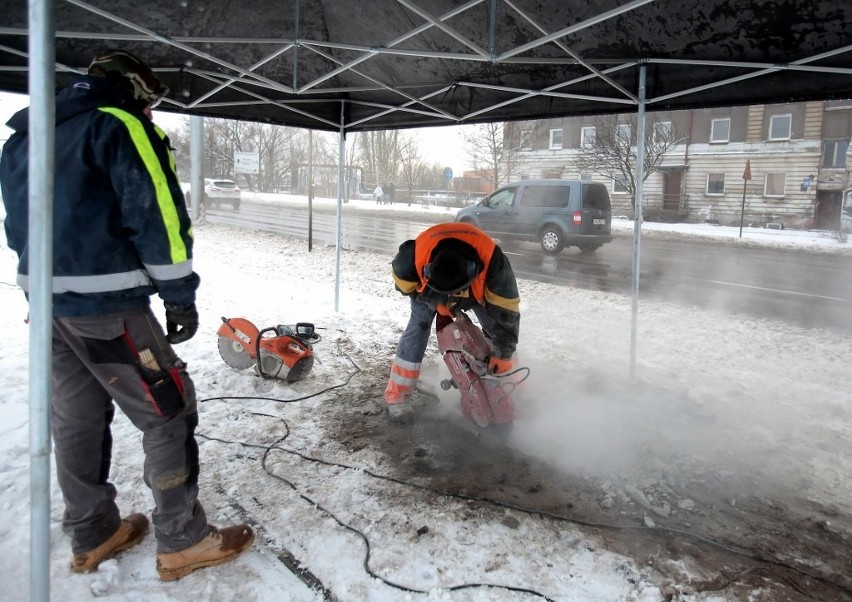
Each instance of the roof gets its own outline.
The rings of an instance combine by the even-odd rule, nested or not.
[[[173,92],[160,110],[337,131],[354,131],[630,112],[639,105],[640,65],[646,65],[646,106],[649,111],[766,103],[852,98],[852,3],[847,0],[584,0],[345,0],[183,0],[56,0],[56,86],[63,87],[103,48],[125,48],[146,60]],[[0,0],[0,91],[27,92],[27,2]]]

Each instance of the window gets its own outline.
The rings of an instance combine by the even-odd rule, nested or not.
[[[784,197],[785,181],[786,177],[784,173],[767,173],[765,177],[764,197]]]
[[[824,142],[821,164],[821,168],[845,168],[849,140],[841,140],[839,141],[828,141]]]
[[[531,150],[533,137],[534,134],[532,125],[524,123],[518,127],[518,147],[523,150]]]
[[[710,143],[726,143],[729,141],[730,133],[730,118],[725,118],[721,119],[712,119],[711,126]]]
[[[773,115],[770,119],[769,136],[769,140],[790,140],[791,130],[792,116],[788,114],[786,115]]]
[[[581,128],[581,148],[590,148],[595,146],[596,138],[596,128],[593,126],[586,126]]]
[[[582,187],[582,199],[583,207],[589,209],[600,209],[610,211],[611,209],[610,200],[605,186],[601,184],[584,184]]]
[[[627,181],[626,176],[622,175],[618,175],[613,178],[613,193],[628,193]]]
[[[630,143],[631,141],[631,128],[630,124],[618,124],[617,129],[617,136],[619,141]]]
[[[653,127],[653,145],[658,147],[663,146],[669,142],[672,138],[672,126],[671,122],[656,122]]]
[[[522,200],[521,205],[525,207],[546,207],[550,208],[567,207],[569,202],[570,190],[570,186],[543,186],[531,185],[525,187]]]
[[[589,181],[593,180],[593,174],[589,173],[581,173],[579,179],[585,181]]]
[[[550,129],[550,143],[549,148],[553,150],[558,150],[563,148],[563,129]]]
[[[708,173],[706,188],[706,194],[711,195],[723,195],[725,191],[725,173]]]
[[[512,206],[517,188],[509,188],[495,193],[488,199],[488,206],[492,208],[507,207]]]

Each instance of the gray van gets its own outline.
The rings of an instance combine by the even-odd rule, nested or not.
[[[554,254],[569,246],[577,246],[583,252],[592,252],[611,240],[611,209],[609,195],[605,185],[589,181],[549,179],[518,181],[502,187],[489,195],[476,205],[459,210],[454,221],[472,223],[496,238],[504,238],[538,241],[545,253]]]

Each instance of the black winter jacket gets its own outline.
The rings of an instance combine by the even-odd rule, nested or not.
[[[483,299],[475,299],[468,288],[450,296],[448,305],[453,309],[470,310],[478,305],[484,308],[492,320],[490,336],[498,356],[507,359],[511,358],[518,343],[520,324],[520,300],[515,276],[508,259],[497,245],[486,268],[485,287],[485,295]],[[408,240],[400,245],[398,252],[392,260],[392,274],[396,290],[409,297],[416,298],[419,279],[415,258],[415,240]],[[482,266],[482,261],[473,248],[463,242],[449,239],[442,242],[463,255],[478,261]]]
[[[53,315],[59,317],[99,315],[147,305],[155,291],[166,303],[193,304],[199,279],[192,269],[192,242],[191,226],[166,135],[141,113],[137,100],[102,77],[83,76],[57,95],[56,108],[53,267]],[[0,164],[0,184],[7,215],[5,228],[8,244],[19,255],[18,282],[25,292],[29,292],[28,181],[28,108],[12,116],[7,125],[15,132],[3,148]]]

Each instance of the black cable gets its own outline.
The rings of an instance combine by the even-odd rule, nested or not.
[[[592,528],[611,530],[655,531],[685,537],[748,559],[791,571],[816,581],[852,594],[852,589],[812,573],[804,569],[789,565],[779,560],[763,558],[748,550],[685,530],[671,527],[628,525],[594,522],[561,515],[543,510],[534,510],[510,503],[479,496],[437,489],[374,472],[370,469],[357,467],[312,457],[280,445],[290,434],[289,424],[283,418],[252,412],[253,415],[276,418],[285,424],[286,434],[268,446],[218,439],[198,433],[199,437],[220,442],[265,450],[261,465],[268,475],[285,483],[304,500],[328,516],[343,528],[354,533],[364,541],[366,551],[363,566],[367,574],[393,588],[414,593],[429,593],[392,582],[373,572],[369,565],[371,547],[368,539],[364,533],[345,523],[330,511],[304,494],[289,480],[272,472],[265,464],[269,453],[274,450],[298,456],[304,460],[332,467],[356,471],[375,478],[451,498],[477,502],[570,523]],[[200,401],[239,399],[253,399],[287,403],[304,400],[346,386],[361,370],[348,354],[342,352],[355,369],[345,382],[306,396],[288,400],[273,398],[246,396],[228,396],[208,398]],[[546,595],[531,589],[484,583],[472,583],[441,588],[451,591],[481,587],[490,587],[535,595],[546,600],[551,600]]]
[[[403,481],[391,477],[387,477],[346,465],[313,458],[295,450],[279,446],[290,434],[289,424],[283,418],[257,413],[251,413],[255,415],[279,419],[285,425],[285,434],[268,446],[237,441],[230,441],[197,433],[197,437],[228,444],[235,444],[248,448],[265,449],[260,465],[269,476],[286,484],[303,500],[330,518],[341,527],[359,537],[365,545],[365,553],[362,563],[363,570],[371,577],[392,588],[411,593],[428,594],[430,590],[420,590],[396,583],[379,575],[370,566],[372,547],[368,538],[362,531],[346,523],[331,511],[299,490],[293,482],[271,470],[266,462],[272,450],[298,456],[303,459],[332,467],[364,472],[375,478],[436,492],[425,487]],[[492,588],[534,595],[550,602],[556,602],[551,598],[533,589],[507,585],[488,583],[468,583],[440,588],[452,591],[476,588]],[[451,497],[461,497],[451,494],[441,494]]]
[[[292,403],[304,400],[321,395],[328,392],[347,386],[354,376],[361,372],[360,368],[352,362],[355,369],[344,382],[338,384],[304,396],[290,399],[273,398],[269,397],[247,396],[227,396],[211,397],[198,400],[198,403],[205,403],[210,401],[243,400],[257,400],[270,401],[278,403]]]
[[[364,542],[367,549],[364,561],[364,569],[370,576],[381,581],[394,588],[415,593],[428,593],[391,582],[373,572],[369,566],[371,547],[367,538],[363,533],[340,520],[330,511],[299,491],[293,483],[285,478],[272,472],[266,465],[266,459],[269,453],[274,450],[297,456],[307,461],[318,463],[330,467],[350,470],[365,474],[371,477],[454,499],[483,503],[524,513],[532,516],[536,515],[558,521],[567,522],[585,527],[610,530],[628,530],[658,532],[682,536],[751,560],[794,572],[816,581],[852,594],[852,590],[842,585],[810,572],[775,559],[761,557],[747,550],[685,530],[658,526],[651,527],[593,522],[566,516],[542,510],[535,510],[514,504],[483,497],[433,488],[394,477],[380,474],[366,468],[362,468],[312,457],[293,449],[283,447],[279,445],[289,434],[289,427],[284,419],[278,417],[285,425],[288,433],[269,446],[249,444],[238,441],[229,441],[198,435],[206,438],[225,443],[237,444],[266,450],[262,462],[262,466],[268,475],[284,482],[294,490],[300,497],[330,517],[342,527],[358,535]],[[482,583],[472,583],[440,588],[452,591],[477,587],[490,587],[531,594],[550,601],[546,595],[533,590],[511,586]]]

